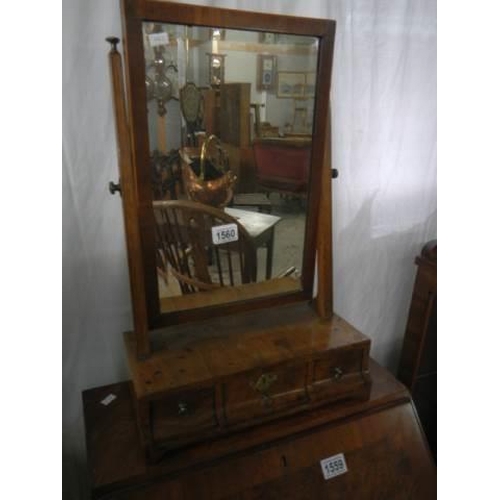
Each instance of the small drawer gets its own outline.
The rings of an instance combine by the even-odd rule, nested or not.
[[[151,415],[153,434],[153,440],[157,442],[168,442],[167,448],[174,448],[180,443],[191,442],[195,434],[206,434],[205,431],[213,429],[217,424],[214,407],[214,388],[204,388],[179,392],[151,402]]]
[[[364,372],[363,364],[365,353],[364,349],[350,349],[339,352],[335,352],[330,356],[313,361],[312,379],[309,391],[314,399],[332,396],[340,398],[344,395],[348,395],[357,390],[364,388],[367,382],[364,377]]]
[[[305,363],[297,366],[278,367],[244,373],[236,376],[223,383],[224,411],[226,422],[230,424],[247,420],[257,419],[262,417],[266,418],[300,405],[307,402],[307,393],[305,389],[307,368]]]

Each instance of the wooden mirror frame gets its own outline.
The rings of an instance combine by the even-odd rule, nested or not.
[[[124,41],[126,93],[118,88],[114,77],[115,109],[118,125],[119,160],[134,318],[134,328],[139,356],[147,356],[150,350],[149,332],[160,327],[248,310],[313,299],[314,277],[317,247],[321,197],[326,195],[322,185],[330,180],[330,166],[325,164],[325,149],[329,140],[329,99],[335,29],[335,21],[320,19],[294,17],[175,3],[155,0],[122,0],[122,29]],[[142,29],[142,22],[155,22],[256,31],[263,33],[269,32],[316,37],[319,41],[310,174],[301,283],[301,290],[281,295],[271,295],[214,306],[161,314],[157,280],[155,254],[155,224],[152,206],[150,171],[146,168],[137,168],[138,165],[148,165],[149,149],[147,129],[145,70]],[[117,101],[117,90],[127,97],[125,103]],[[122,66],[114,68],[110,58],[112,72],[118,72]],[[123,122],[120,128],[120,114]]]

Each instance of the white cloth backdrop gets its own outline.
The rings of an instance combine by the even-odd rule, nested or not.
[[[425,242],[436,237],[436,0],[360,0],[254,1],[218,0],[190,2],[200,4],[337,20],[332,97],[334,162],[341,175],[334,183],[334,263],[335,311],[372,338],[372,357],[393,370],[397,367],[415,273],[414,259]],[[128,379],[122,341],[122,332],[131,327],[132,320],[120,198],[108,194],[107,183],[118,178],[106,36],[122,34],[118,0],[66,0],[63,4],[63,360],[63,489],[65,498],[86,498],[85,455],[81,395],[84,389]]]

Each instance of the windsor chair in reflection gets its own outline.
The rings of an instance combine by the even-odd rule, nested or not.
[[[157,242],[157,267],[159,275],[167,280],[170,273],[178,282],[183,294],[187,294],[216,289],[225,286],[234,286],[256,281],[256,248],[246,229],[233,217],[214,207],[189,200],[171,200],[154,202]],[[222,226],[226,227],[221,235],[216,230]],[[215,234],[211,229],[215,227]]]

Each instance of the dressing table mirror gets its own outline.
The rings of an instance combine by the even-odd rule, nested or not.
[[[149,332],[157,328],[253,309],[312,299],[321,192],[335,23],[331,21],[289,18],[152,1],[124,1],[123,21],[127,100],[123,110],[125,135],[119,137],[120,171],[127,234],[138,356],[147,356],[150,351]],[[172,200],[201,202],[225,213],[226,217],[205,214],[199,206],[195,222],[186,203],[169,209]],[[241,254],[255,254],[246,260]],[[248,247],[235,253],[235,247]]]
[[[332,312],[331,181],[329,102],[335,26],[332,20],[297,18],[149,0],[122,0],[124,68],[116,39],[111,39],[110,57],[120,169],[120,186],[123,203],[135,329],[125,334],[138,426],[147,458],[154,462],[188,450],[199,443],[216,441],[221,455],[230,448],[228,437],[267,422],[304,412],[335,401],[366,400],[370,395],[369,339]]]

